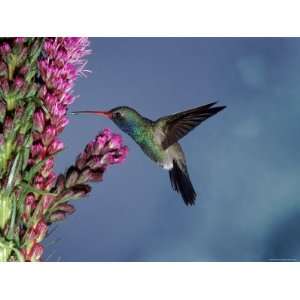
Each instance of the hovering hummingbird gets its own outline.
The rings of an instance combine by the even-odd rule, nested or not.
[[[79,114],[84,113],[107,117],[113,121],[118,127],[132,138],[141,148],[147,156],[161,167],[168,170],[172,187],[176,192],[180,193],[186,205],[192,205],[195,203],[196,193],[191,182],[188,172],[185,156],[183,151],[178,141],[193,129],[207,119],[212,116],[223,110],[226,106],[213,106],[218,102],[214,102],[206,105],[195,108],[163,117],[155,121],[149,119],[144,117],[134,109],[126,106],[122,106],[114,108],[109,111],[76,111],[71,114]]]

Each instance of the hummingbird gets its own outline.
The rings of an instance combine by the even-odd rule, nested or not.
[[[161,167],[169,172],[170,179],[172,188],[178,193],[180,193],[186,205],[195,205],[196,194],[190,178],[184,153],[181,146],[178,141],[203,122],[214,115],[223,110],[227,106],[215,106],[217,102],[213,102],[208,104],[159,118],[155,121],[149,119],[143,116],[133,108],[126,106],[120,106],[107,111],[75,111],[71,114],[92,114],[105,117],[112,120],[120,129],[131,137],[141,148],[147,156]]]

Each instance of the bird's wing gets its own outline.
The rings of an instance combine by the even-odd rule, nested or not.
[[[187,134],[193,129],[204,121],[208,118],[214,115],[225,108],[226,106],[211,107],[218,102],[214,102],[203,106],[192,109],[186,111],[163,117],[157,120],[157,126],[162,128],[162,130],[165,134],[165,135],[162,141],[162,145],[163,149],[166,149],[173,144],[179,140]]]

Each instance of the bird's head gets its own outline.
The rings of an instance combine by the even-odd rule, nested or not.
[[[138,126],[139,122],[142,118],[142,117],[138,112],[131,108],[126,106],[120,106],[107,111],[76,111],[71,113],[74,114],[79,114],[83,113],[88,114],[92,114],[105,117],[112,120],[119,128],[129,134],[133,127]]]

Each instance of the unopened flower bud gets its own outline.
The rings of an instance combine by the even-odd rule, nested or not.
[[[72,166],[68,169],[66,176],[66,182],[65,186],[68,188],[74,185],[79,176],[79,173],[76,167]]]
[[[55,154],[60,151],[64,148],[64,146],[63,142],[57,139],[55,139],[49,146],[47,150],[48,154],[51,155]]]
[[[72,214],[76,211],[75,210],[74,206],[68,203],[63,203],[59,205],[56,208],[57,211],[61,211],[68,214]]]
[[[48,229],[48,227],[46,223],[42,220],[41,220],[34,226],[36,233],[37,237],[36,240],[37,242],[41,242],[45,237],[47,233]]]
[[[40,261],[40,259],[44,251],[44,249],[42,245],[38,243],[35,243],[31,249],[28,255],[27,256],[27,260],[34,262]]]
[[[52,173],[51,171],[45,180],[44,185],[44,189],[48,191],[51,190],[52,187],[54,187],[56,180],[56,175],[52,170]]]
[[[26,221],[30,218],[33,208],[34,210],[35,204],[35,198],[33,194],[28,194],[25,199],[25,209],[23,217],[24,217],[26,223]]]
[[[29,67],[27,66],[22,66],[19,70],[19,72],[18,73],[23,76],[27,74],[29,70]]]
[[[0,54],[4,57],[2,58],[6,58],[9,53],[11,52],[11,48],[9,44],[7,43],[3,43],[0,47]]]
[[[69,122],[68,118],[64,116],[62,116],[59,120],[58,119],[56,123],[55,121],[55,125],[58,133],[62,132],[65,127]]]
[[[31,154],[33,158],[37,158],[41,159],[43,158],[46,151],[46,150],[42,144],[38,142],[38,143],[33,144],[31,148]]]
[[[41,109],[39,109],[34,113],[33,120],[33,129],[39,132],[39,133],[43,132],[45,124],[45,120],[44,113]]]
[[[87,157],[91,157],[89,156],[93,155],[94,146],[94,142],[93,141],[89,143],[88,143],[85,148],[84,152],[86,153]]]
[[[43,190],[45,185],[45,179],[44,177],[40,175],[36,175],[34,179],[34,186],[36,189]]]
[[[65,190],[61,193],[59,197],[59,201],[66,201],[70,199],[77,199],[85,196],[91,191],[91,187],[89,185],[83,184],[77,184],[77,185]]]
[[[17,77],[16,79],[15,77],[13,84],[13,88],[14,92],[17,92],[15,93],[19,92],[24,85],[24,81],[21,77]]]
[[[45,212],[52,204],[55,200],[55,196],[51,195],[45,195],[42,197],[43,209]]]
[[[52,158],[50,159],[48,159],[43,166],[40,171],[41,175],[46,178],[47,177],[48,177],[53,169],[54,165],[54,159]]]
[[[75,163],[77,168],[80,170],[81,170],[85,167],[88,157],[88,155],[84,152],[82,153],[77,156],[76,163]]]
[[[89,185],[83,184],[78,184],[71,188],[73,193],[72,198],[73,199],[75,199],[80,198],[85,196],[91,191],[91,187]]]
[[[53,222],[61,221],[65,219],[66,213],[65,213],[61,211],[57,211],[59,212],[55,212],[52,214],[51,215],[49,219],[50,223],[55,223]]]
[[[65,179],[64,175],[61,174],[57,177],[55,187],[55,192],[58,194],[60,194],[64,188],[65,186]]]
[[[42,135],[42,141],[45,146],[48,146],[54,139],[56,135],[56,131],[54,127],[50,126],[47,126],[44,131]]]
[[[25,42],[26,38],[22,37],[17,37],[14,39],[14,43],[17,45],[21,45]]]
[[[101,169],[95,170],[89,169],[91,168],[87,168],[82,171],[78,180],[78,183],[85,183],[90,181],[94,182],[101,181],[103,177],[103,172],[101,172]]]
[[[29,229],[27,233],[26,238],[28,241],[34,241],[37,237],[37,233],[34,228],[35,227],[33,227]]]
[[[97,169],[98,169],[104,166],[103,162],[102,161],[99,157],[95,156],[91,158],[90,158],[86,165],[87,166],[91,168],[92,170]]]

